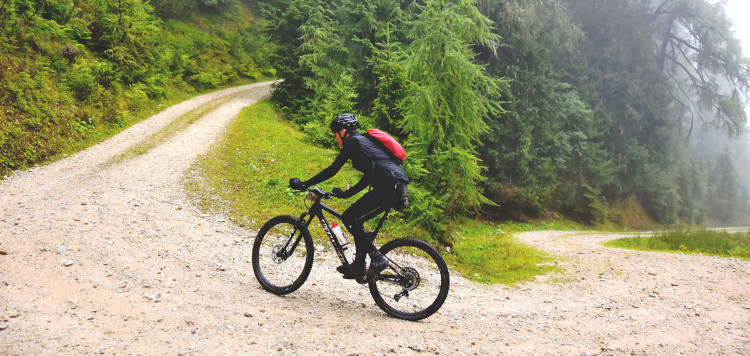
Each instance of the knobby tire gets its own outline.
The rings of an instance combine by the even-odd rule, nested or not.
[[[369,282],[369,288],[373,298],[378,306],[385,312],[394,317],[411,321],[421,320],[434,314],[444,303],[448,295],[450,282],[448,267],[443,258],[435,248],[422,240],[410,238],[401,238],[389,242],[380,248],[381,253],[389,259],[391,266],[384,271],[373,281]],[[397,280],[403,280],[400,275],[418,276],[418,283],[410,285],[398,284]]]
[[[302,286],[308,277],[312,267],[314,255],[314,247],[311,235],[306,227],[300,224],[297,218],[285,215],[275,217],[266,222],[261,228],[253,244],[252,255],[252,262],[254,273],[261,286],[267,291],[277,295],[284,295],[294,292]],[[286,247],[287,253],[298,239],[298,244],[289,256],[283,256],[282,247]],[[294,232],[290,241],[288,237]]]

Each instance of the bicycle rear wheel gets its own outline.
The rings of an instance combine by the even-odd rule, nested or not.
[[[313,263],[314,248],[311,236],[306,227],[298,223],[298,219],[291,216],[279,216],[271,219],[262,226],[253,244],[252,257],[252,263],[255,276],[264,289],[276,295],[282,295],[291,293],[301,287],[308,277]]]
[[[448,295],[450,281],[448,268],[444,260],[437,250],[422,240],[410,238],[403,238],[388,242],[379,250],[389,261],[390,267],[384,271],[369,284],[370,291],[377,305],[388,314],[397,318],[413,321],[424,319],[435,313],[442,306]]]

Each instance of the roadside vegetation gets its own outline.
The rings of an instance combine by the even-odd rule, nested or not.
[[[649,251],[664,251],[697,254],[726,257],[732,257],[746,259],[750,259],[750,232],[732,232],[724,230],[688,229],[656,233],[652,236],[642,236],[619,239],[607,242],[604,246]]]
[[[530,280],[537,275],[560,270],[554,265],[555,257],[519,242],[512,234],[518,230],[517,224],[510,224],[496,225],[491,223],[469,220],[459,227],[454,235],[455,242],[450,254],[443,252],[443,256],[452,267],[460,271],[465,278],[480,282],[492,284],[499,283],[509,285],[516,285],[520,282]],[[539,229],[545,229],[549,226],[535,227],[530,224],[524,224],[522,230]]]
[[[331,163],[337,153],[336,149],[322,148],[311,143],[306,135],[284,120],[269,101],[265,101],[245,109],[227,130],[222,139],[194,164],[186,181],[188,191],[202,209],[226,215],[240,225],[256,231],[271,217],[283,214],[297,216],[305,210],[304,194],[288,188],[288,179],[292,177],[308,178]],[[392,212],[376,242],[381,245],[390,239],[411,236],[426,240],[438,248],[451,266],[467,278],[475,281],[513,285],[539,274],[555,270],[551,257],[538,250],[522,244],[512,237],[512,232],[539,229],[569,229],[565,225],[549,223],[536,224],[528,223],[499,225],[467,219],[454,230],[453,247],[440,246],[437,240],[426,235],[422,227],[410,224],[402,213]],[[330,190],[335,187],[345,187],[348,182],[355,183],[362,176],[347,164],[336,177],[320,185],[323,189]],[[326,203],[341,212],[360,195],[345,200],[331,199]],[[319,243],[325,244],[325,232],[314,222],[310,231]]]
[[[87,147],[108,137],[174,103],[180,102],[198,94],[229,86],[261,81],[276,74],[267,61],[269,51],[258,21],[247,2],[188,0],[164,1],[120,0],[82,0],[42,1],[8,0],[0,2],[0,178],[14,170],[23,169]]]

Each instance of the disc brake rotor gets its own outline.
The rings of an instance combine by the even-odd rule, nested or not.
[[[283,252],[282,246],[278,245],[280,246],[275,246],[272,251],[271,256],[273,260],[276,264],[280,264],[284,262],[286,258],[286,254],[287,253]]]

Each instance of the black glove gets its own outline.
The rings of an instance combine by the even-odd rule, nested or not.
[[[333,196],[340,198],[346,198],[345,193],[341,188],[333,188],[331,192]]]
[[[293,189],[298,190],[302,190],[306,189],[306,186],[300,179],[296,178],[291,178],[289,181],[289,186]]]

